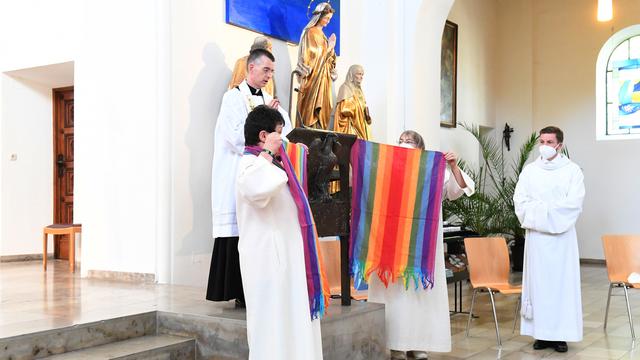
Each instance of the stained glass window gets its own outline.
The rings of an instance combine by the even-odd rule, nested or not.
[[[605,79],[606,123],[606,135],[623,135],[640,134],[640,35],[636,35],[626,39],[618,44],[610,54],[607,62]]]

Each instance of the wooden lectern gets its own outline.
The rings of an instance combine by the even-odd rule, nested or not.
[[[349,265],[349,246],[351,203],[351,197],[349,184],[350,170],[350,155],[351,149],[356,140],[356,136],[328,131],[303,128],[295,128],[286,136],[290,141],[307,145],[309,149],[307,172],[307,179],[309,194],[309,200],[319,236],[340,236],[341,290],[342,305],[351,305]],[[333,194],[329,193],[329,182],[339,180],[339,191]]]

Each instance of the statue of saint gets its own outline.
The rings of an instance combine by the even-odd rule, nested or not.
[[[369,126],[371,123],[371,119],[361,87],[364,71],[362,65],[352,65],[349,69],[345,81],[340,87],[338,92],[336,109],[334,117],[334,131],[343,133],[356,135],[359,139],[370,140],[370,131]]]
[[[297,104],[297,110],[300,117],[296,123],[297,127],[303,124],[308,127],[323,129],[328,129],[332,107],[332,81],[337,80],[336,63],[336,57],[334,49],[336,41],[335,33],[327,38],[323,32],[323,28],[329,23],[335,11],[328,3],[324,2],[317,5],[309,22],[302,32],[299,48],[297,66],[294,72],[298,74],[300,82],[300,87]]]
[[[237,60],[234,67],[230,82],[229,81],[228,90],[238,86],[246,77],[248,55]],[[266,37],[260,36],[255,38],[254,42],[250,49],[250,52],[256,49],[263,49],[272,53],[272,42]],[[275,98],[276,96],[275,90],[276,91],[274,78],[271,78],[267,84],[261,89]]]

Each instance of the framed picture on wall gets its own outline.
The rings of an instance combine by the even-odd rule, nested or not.
[[[457,77],[457,47],[458,25],[452,22],[447,20],[444,28],[441,45],[441,82],[440,84],[441,92],[440,126],[444,127],[456,127],[456,107]]]

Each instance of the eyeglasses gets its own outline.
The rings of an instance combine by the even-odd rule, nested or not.
[[[403,144],[414,145],[414,146],[418,144],[413,140],[409,139],[399,139],[398,144],[401,145]]]

